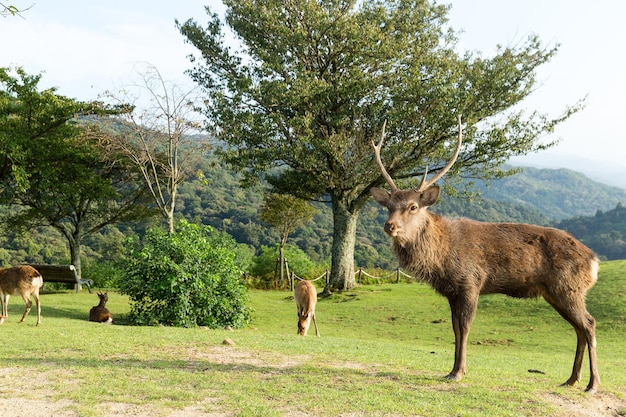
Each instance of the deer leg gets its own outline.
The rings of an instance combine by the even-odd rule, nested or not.
[[[2,305],[2,314],[0,317],[0,325],[4,322],[8,315],[8,305],[9,295],[7,294],[3,294],[0,298],[0,302]]]
[[[28,315],[30,311],[32,306],[32,302],[30,299],[30,297],[23,296],[23,298],[26,304],[26,308],[22,318],[19,322],[23,322]]]
[[[577,344],[574,362],[572,369],[572,373],[568,380],[561,385],[573,386],[580,381],[582,373],[582,365],[585,351],[587,343],[585,335],[582,331],[575,327],[575,330],[577,334]]]
[[[312,319],[315,327],[316,335],[318,337],[320,337],[320,335],[316,321],[316,317],[314,312],[312,315]]]
[[[574,301],[570,299],[566,306],[562,306],[549,297],[543,297],[553,306],[558,313],[574,327],[577,335],[577,347],[571,376],[563,385],[573,386],[581,379],[583,362],[585,349],[588,347],[590,364],[590,380],[585,390],[590,393],[594,393],[598,389],[600,382],[597,361],[595,330],[595,319],[590,315],[586,309],[584,299]]]
[[[593,322],[592,332],[588,336],[589,357],[590,365],[590,379],[585,391],[591,394],[595,393],[599,387],[600,383],[600,379],[597,362],[597,356],[596,347],[597,345],[595,335],[595,320],[592,316],[587,313]]]
[[[466,350],[468,337],[472,322],[474,318],[477,306],[477,297],[473,300],[461,296],[457,298],[449,298],[452,316],[452,323],[455,336],[455,358],[453,370],[446,376],[446,378],[460,381],[466,373]]]
[[[597,361],[595,329],[595,319],[587,311],[582,302],[582,312],[575,315],[578,327],[575,326],[578,338],[578,342],[572,375],[565,384],[571,385],[581,379],[582,365],[584,355],[585,347],[588,347],[590,367],[590,379],[585,391],[591,394],[595,393],[599,387],[600,383],[600,379],[598,370]],[[571,380],[572,384],[568,384]]]
[[[39,293],[38,292],[32,294],[34,299],[35,299],[37,310],[37,324],[35,325],[39,326],[41,323],[41,306],[40,302]]]

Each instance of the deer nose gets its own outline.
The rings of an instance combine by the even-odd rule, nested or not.
[[[384,231],[387,233],[391,233],[395,230],[396,226],[395,227],[394,223],[388,222],[386,222],[384,226]]]

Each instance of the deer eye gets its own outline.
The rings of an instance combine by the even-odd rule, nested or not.
[[[409,211],[413,213],[417,211],[418,211],[419,207],[419,206],[415,204],[411,206],[410,206],[409,210],[411,210]]]

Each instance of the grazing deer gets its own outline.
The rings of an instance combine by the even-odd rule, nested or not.
[[[467,219],[449,219],[427,211],[428,207],[436,203],[440,195],[440,187],[434,184],[450,169],[458,156],[462,141],[462,128],[460,116],[458,142],[452,158],[438,174],[426,181],[428,167],[417,189],[401,190],[396,187],[392,178],[383,165],[380,154],[384,136],[384,124],[378,145],[373,144],[376,160],[383,177],[390,187],[391,192],[378,188],[371,188],[371,194],[378,203],[388,209],[389,216],[384,226],[385,232],[392,237],[394,251],[402,267],[429,284],[449,301],[455,338],[455,359],[453,369],[446,378],[460,380],[466,372],[466,346],[471,325],[475,316],[479,295],[500,293],[519,298],[542,296],[559,314],[573,326],[577,335],[577,345],[572,373],[564,385],[573,385],[580,380],[585,348],[589,349],[590,377],[586,392],[593,393],[600,385],[596,353],[595,320],[586,309],[585,294],[597,281],[599,260],[593,252],[569,234],[557,229],[525,224],[479,222]]]
[[[105,306],[108,300],[108,292],[102,293],[98,293],[99,300],[99,304],[91,308],[89,316],[89,321],[102,323],[109,324],[113,321],[111,314]]]
[[[43,279],[40,273],[33,267],[26,265],[0,269],[0,302],[2,305],[2,315],[0,318],[1,325],[8,316],[8,303],[10,295],[21,295],[26,304],[26,308],[20,323],[24,321],[31,309],[32,303],[30,299],[32,295],[36,303],[38,316],[37,321],[37,326],[41,325],[41,309],[39,295],[39,291],[43,284]]]
[[[298,335],[306,336],[310,326],[311,320],[312,318],[315,328],[317,337],[320,337],[315,315],[315,308],[317,300],[317,295],[315,287],[310,281],[302,280],[297,283],[294,289],[294,293],[298,316]]]

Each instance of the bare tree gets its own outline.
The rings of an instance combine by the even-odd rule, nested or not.
[[[175,232],[174,219],[178,187],[191,173],[189,159],[200,154],[208,148],[208,141],[200,136],[200,122],[194,119],[196,100],[196,88],[185,90],[174,83],[164,80],[161,74],[155,66],[147,64],[145,70],[138,72],[142,81],[128,89],[114,93],[109,91],[105,93],[105,97],[114,104],[126,110],[120,118],[111,119],[112,127],[118,132],[108,145],[113,148],[124,152],[132,162],[139,167],[156,205],[167,222],[170,234]]]

